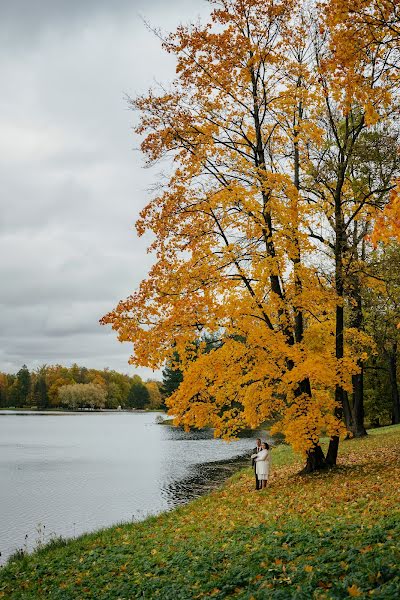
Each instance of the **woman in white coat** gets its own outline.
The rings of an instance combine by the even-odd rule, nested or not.
[[[252,455],[251,458],[255,460],[256,466],[256,471],[257,477],[261,484],[261,489],[266,488],[268,480],[269,474],[269,445],[265,442],[261,444],[262,450],[257,453]]]

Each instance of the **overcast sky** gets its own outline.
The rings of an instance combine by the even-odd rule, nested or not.
[[[194,20],[208,12],[208,5],[202,0],[15,0],[0,3],[0,57],[1,79],[0,110],[0,162],[1,184],[0,242],[0,370],[15,373],[25,362],[31,370],[44,363],[78,364],[98,368],[108,367],[127,373],[137,372],[144,377],[151,376],[151,370],[135,370],[127,364],[131,349],[129,344],[120,344],[111,330],[98,324],[99,318],[129,294],[145,275],[150,263],[145,240],[137,238],[133,225],[138,213],[150,197],[149,189],[156,180],[158,169],[143,169],[143,158],[137,150],[138,142],[131,131],[136,116],[128,109],[125,97],[145,92],[156,80],[168,83],[174,75],[174,59],[163,52],[158,39],[145,28],[143,18],[166,31],[173,30],[179,23]]]

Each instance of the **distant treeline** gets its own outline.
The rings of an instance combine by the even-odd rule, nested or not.
[[[164,408],[164,396],[163,387],[161,382],[154,380],[143,381],[138,375],[131,376],[107,369],[102,370],[90,369],[73,364],[70,368],[59,365],[45,365],[31,372],[25,364],[16,374],[0,373],[0,408],[35,408],[40,409],[63,408],[67,409],[98,408],[112,409],[123,408],[146,408],[155,409]]]

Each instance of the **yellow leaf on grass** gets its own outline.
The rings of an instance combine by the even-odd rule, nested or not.
[[[311,565],[306,565],[304,568],[305,571],[309,573],[313,571],[313,566]]]
[[[348,594],[352,597],[359,597],[363,595],[362,591],[355,585],[357,584],[353,584],[352,586],[347,588]]]

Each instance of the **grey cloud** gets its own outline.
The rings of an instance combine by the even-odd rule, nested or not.
[[[28,0],[13,0],[2,4],[1,12],[0,40],[7,45],[16,46],[19,50],[23,50],[39,40],[44,35],[51,35],[55,30],[61,32],[71,32],[90,29],[98,20],[105,19],[109,21],[120,22],[132,16],[145,15],[154,18],[157,26],[162,26],[167,22],[171,28],[171,22],[168,17],[173,16],[179,21],[181,16],[185,16],[185,20],[194,20],[198,13],[206,13],[206,2],[197,0],[176,0],[169,2],[162,0]]]
[[[44,364],[62,364],[70,367],[74,362],[93,368],[103,368],[108,367],[132,375],[137,372],[144,378],[159,377],[159,373],[155,373],[150,369],[137,369],[127,364],[127,359],[131,350],[130,345],[116,342],[111,332],[101,336],[91,336],[85,335],[62,338],[62,343],[54,337],[50,342],[47,337],[28,340],[25,344],[13,343],[12,339],[7,340],[9,349],[6,353],[0,347],[0,359],[4,369],[10,371],[14,371],[26,363],[32,371]],[[93,347],[94,343],[97,349],[95,362],[93,360]],[[24,359],[21,363],[20,357],[23,353]],[[54,358],[49,358],[50,354]]]
[[[174,60],[161,50],[159,41],[145,28],[139,14],[166,31],[209,11],[208,3],[197,0],[173,0],[167,3],[160,0],[103,0],[49,1],[14,0],[1,5],[0,26],[2,92],[0,99],[0,173],[1,183],[0,238],[0,370],[16,371],[25,361],[32,369],[42,364],[79,362],[89,367],[108,367],[133,373],[127,362],[131,349],[128,344],[120,345],[111,329],[99,327],[98,319],[136,288],[152,262],[146,251],[146,239],[137,239],[133,223],[150,196],[149,188],[159,180],[158,169],[143,169],[143,160],[136,150],[140,142],[131,131],[137,117],[128,108],[125,96],[145,92],[155,79],[168,82],[174,75]],[[141,369],[139,373],[150,376],[151,370]]]

